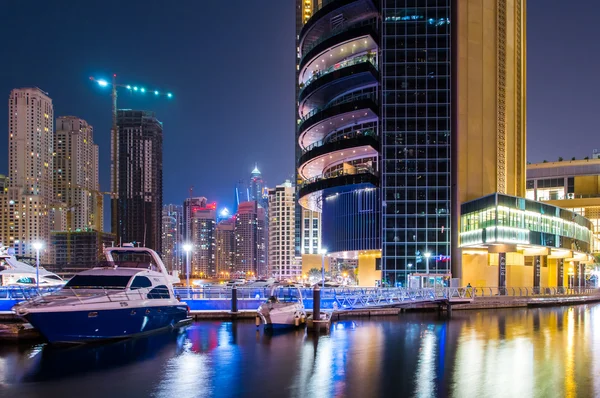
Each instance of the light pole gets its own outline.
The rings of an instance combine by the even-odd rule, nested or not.
[[[187,293],[188,299],[190,296],[190,283],[189,279],[190,269],[190,252],[192,249],[192,245],[188,243],[187,243],[183,245],[183,248],[186,253],[186,277]]]
[[[117,122],[117,88],[123,88],[127,90],[131,93],[139,93],[143,95],[147,92],[146,88],[131,85],[117,84],[117,75],[113,74],[111,82],[93,77],[88,78],[103,88],[111,86],[112,110],[112,116],[111,139],[112,144],[111,165],[112,172],[111,191],[111,229],[113,233],[117,233],[118,226],[117,213],[118,185],[117,187],[118,163],[118,140],[117,133],[118,129]],[[156,90],[148,90],[148,93],[153,92],[155,97],[164,96],[170,99],[174,96],[169,92],[160,92]]]
[[[43,246],[43,243],[38,241],[39,242],[34,242],[32,246],[36,251],[36,287],[39,292],[39,253]]]
[[[324,289],[325,277],[325,270],[324,272],[325,263],[324,258],[325,260],[325,256],[327,253],[327,249],[322,248],[320,251],[320,252],[322,256],[322,286]]]
[[[429,273],[429,259],[431,255],[431,253],[429,252],[425,252],[424,255],[426,259],[426,273]]]

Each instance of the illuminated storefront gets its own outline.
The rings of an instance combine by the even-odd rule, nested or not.
[[[574,212],[541,202],[496,193],[462,204],[460,226],[460,247],[462,251],[463,283],[470,283],[474,286],[539,287],[579,285],[584,284],[585,264],[592,263],[593,235],[593,226],[589,220]],[[576,277],[569,279],[569,274]]]

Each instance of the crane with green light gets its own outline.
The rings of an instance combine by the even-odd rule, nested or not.
[[[163,96],[171,99],[174,95],[170,92],[163,92],[156,90],[148,90],[143,86],[120,84],[116,82],[117,75],[113,74],[111,84],[106,80],[93,77],[88,78],[92,81],[96,83],[101,87],[111,86],[112,91],[111,95],[112,99],[112,117],[111,138],[112,144],[111,169],[112,173],[111,190],[111,209],[111,229],[112,233],[117,233],[118,222],[117,217],[117,204],[118,194],[117,177],[118,173],[117,166],[118,149],[117,124],[117,88],[122,88],[127,90],[133,94],[137,93],[141,94],[152,93],[157,97]]]

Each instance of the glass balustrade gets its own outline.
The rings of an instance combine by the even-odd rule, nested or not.
[[[377,137],[376,131],[373,129],[367,129],[363,130],[356,130],[348,132],[341,134],[336,134],[323,140],[320,140],[310,145],[303,150],[303,154],[307,153],[313,149],[327,144],[345,140],[348,139],[353,139],[359,137],[371,136],[372,137]]]
[[[317,182],[329,179],[333,179],[338,177],[350,175],[371,174],[378,177],[378,173],[375,168],[367,166],[356,166],[349,169],[338,170],[313,177],[302,182],[299,188],[304,188],[304,187]]]
[[[370,63],[378,70],[377,60],[374,53],[371,53],[345,60],[335,64],[325,69],[319,70],[314,71],[311,77],[307,81],[300,85],[300,91],[299,95],[301,96],[304,89],[314,81],[335,71],[341,70],[345,68],[359,64],[366,63]]]

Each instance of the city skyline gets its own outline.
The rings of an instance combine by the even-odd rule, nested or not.
[[[101,190],[108,191],[110,186],[110,99],[108,91],[89,83],[88,76],[108,77],[114,72],[124,80],[172,91],[174,95],[173,101],[156,101],[151,98],[120,96],[120,107],[154,111],[170,133],[165,137],[165,174],[164,203],[181,203],[187,195],[188,186],[194,185],[197,191],[228,208],[232,207],[231,189],[237,179],[248,176],[256,161],[266,181],[273,186],[289,178],[293,171],[293,143],[283,131],[291,131],[294,121],[293,111],[286,106],[294,99],[293,87],[287,83],[292,79],[294,30],[283,16],[293,18],[293,2],[271,2],[270,6],[257,9],[250,4],[239,3],[237,13],[225,13],[216,5],[190,5],[190,9],[199,7],[215,17],[205,24],[179,24],[193,27],[198,31],[182,32],[176,28],[176,17],[186,18],[183,12],[165,7],[137,7],[135,2],[119,6],[117,15],[139,8],[142,13],[139,17],[149,19],[164,15],[166,23],[179,36],[190,36],[173,48],[167,48],[167,40],[157,40],[159,51],[176,66],[197,39],[215,31],[225,18],[235,18],[237,34],[221,38],[228,44],[249,48],[234,57],[215,46],[203,38],[198,44],[207,50],[195,51],[199,54],[215,54],[224,67],[214,68],[214,63],[202,61],[202,56],[193,59],[200,67],[200,73],[183,64],[181,73],[163,63],[150,68],[144,55],[130,54],[131,46],[119,42],[120,37],[133,38],[153,33],[143,26],[133,33],[128,30],[109,30],[110,21],[89,18],[95,6],[93,2],[59,10],[44,4],[33,14],[24,5],[10,4],[6,16],[11,15],[11,20],[0,17],[2,37],[12,37],[9,33],[27,17],[32,19],[31,30],[21,38],[5,39],[8,52],[15,54],[10,63],[0,66],[3,75],[12,78],[0,80],[0,91],[7,98],[13,88],[38,86],[50,94],[58,115],[76,115],[94,126],[95,140],[100,149],[100,170]],[[556,160],[560,156],[565,158],[590,156],[589,146],[582,138],[594,129],[592,105],[597,82],[582,83],[587,66],[576,74],[570,73],[569,54],[588,46],[589,35],[583,33],[584,26],[591,26],[594,4],[588,14],[575,16],[575,10],[561,9],[557,0],[531,4],[528,8],[528,161]],[[26,51],[39,31],[35,20],[49,16],[68,19],[79,16],[88,19],[88,25],[77,35],[63,37],[63,46],[81,46],[87,56],[83,58],[67,55],[45,69],[29,62]],[[227,164],[219,167],[219,173],[201,172],[189,174],[180,172],[198,147],[205,148],[199,170],[209,170],[225,151],[241,155],[230,156]],[[219,78],[203,79],[210,75],[231,79],[233,87],[240,87],[241,97],[225,96],[219,91]],[[198,124],[193,133],[182,133],[191,122],[193,106],[201,108],[204,122]],[[255,55],[262,60],[239,67],[236,58]],[[256,20],[262,21],[257,36],[243,35],[241,30],[253,27]],[[557,139],[567,133],[572,139],[562,146],[553,145],[549,137]],[[227,109],[240,109],[243,117],[227,118]],[[196,96],[201,91],[218,100],[209,103]],[[7,126],[6,114],[0,112],[0,125]],[[59,27],[45,26],[54,34],[60,35]],[[7,164],[1,164],[0,174],[8,174]],[[568,26],[559,33],[553,27],[559,24]],[[87,45],[106,37],[98,47]],[[259,38],[262,44],[258,47],[249,46]],[[577,96],[567,87],[578,87]],[[548,112],[549,109],[562,109],[562,112]],[[109,1],[100,8],[111,8]],[[235,103],[224,106],[231,98]],[[208,134],[218,128],[219,134]]]

